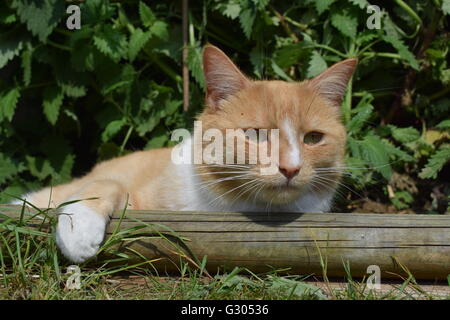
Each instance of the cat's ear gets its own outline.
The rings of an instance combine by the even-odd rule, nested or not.
[[[207,88],[206,103],[210,108],[220,108],[220,100],[225,100],[238,92],[250,84],[250,80],[248,80],[233,62],[227,57],[225,53],[215,46],[207,45],[203,51],[203,69]]]
[[[355,71],[358,60],[354,58],[344,60],[335,64],[311,80],[310,79],[310,83],[313,87],[321,96],[326,98],[336,106],[340,107],[347,86],[350,79]]]

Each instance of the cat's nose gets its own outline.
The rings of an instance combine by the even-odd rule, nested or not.
[[[290,180],[296,176],[299,172],[301,168],[299,167],[279,167],[279,171],[289,180]]]

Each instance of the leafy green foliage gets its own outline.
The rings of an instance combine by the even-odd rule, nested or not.
[[[130,61],[134,61],[138,54],[142,49],[150,38],[152,33],[148,32],[144,32],[141,28],[137,28],[133,33],[130,38],[129,46],[128,50],[129,58]]]
[[[425,179],[428,178],[436,178],[438,173],[442,168],[446,164],[450,161],[450,145],[444,145],[435,152],[430,158],[428,162],[419,175],[420,177]]]
[[[355,17],[351,15],[346,11],[341,12],[337,11],[331,17],[331,22],[333,26],[337,29],[344,35],[351,38],[355,38],[356,37],[357,27],[358,23],[356,17]]]
[[[45,89],[43,97],[44,98],[43,105],[43,111],[47,118],[49,122],[53,125],[55,125],[58,119],[60,108],[62,104],[64,96],[60,88],[56,87],[49,87]]]
[[[327,63],[317,51],[313,51],[311,58],[309,62],[307,73],[307,78],[311,78],[319,74],[327,68]]]
[[[442,3],[442,10],[446,15],[450,15],[450,1],[448,0],[443,0]]]
[[[127,40],[125,35],[113,29],[112,25],[105,25],[98,34],[94,35],[94,44],[100,52],[101,52],[115,60],[119,60],[123,56],[127,46]]]
[[[202,69],[201,47],[209,42],[223,48],[242,68],[245,73],[257,79],[276,79],[295,81],[313,77],[337,61],[353,57],[359,58],[358,69],[351,82],[342,106],[343,119],[348,132],[346,178],[338,200],[344,203],[363,197],[376,201],[389,203],[401,210],[424,206],[436,200],[428,196],[437,188],[436,198],[450,189],[444,177],[448,172],[449,153],[448,149],[450,102],[448,96],[450,81],[448,16],[450,11],[449,1],[427,2],[404,1],[401,6],[396,2],[383,3],[380,30],[371,30],[366,27],[368,2],[364,0],[327,0],[298,2],[259,0],[217,0],[190,3],[188,34],[188,66],[190,73],[190,111],[182,112],[182,53],[181,5],[164,1],[117,1],[89,0],[81,3],[81,30],[67,30],[65,23],[67,2],[54,0],[7,0],[0,4],[0,165],[0,201],[9,201],[5,193],[19,193],[46,185],[62,182],[86,172],[97,162],[137,150],[172,145],[168,134],[177,127],[190,128],[195,114],[202,109],[205,86]],[[399,176],[409,178],[408,183],[399,183]]]
[[[398,127],[391,126],[392,130],[392,137],[401,143],[405,143],[414,141],[420,138],[420,134],[419,131],[412,127],[400,128],[396,128]]]
[[[0,109],[0,121],[3,118],[8,119],[6,120],[11,121],[14,114],[15,109],[20,96],[20,92],[18,88],[13,88],[8,91],[0,96],[0,104],[2,107],[2,109]]]
[[[140,19],[143,25],[147,27],[151,26],[156,20],[156,18],[153,12],[144,2],[140,1],[139,4],[139,13]]]
[[[4,67],[9,61],[19,54],[20,51],[23,47],[23,42],[20,37],[18,37],[17,33],[13,30],[11,31],[0,35],[0,69]]]
[[[44,0],[40,1],[32,0],[14,0],[12,3],[12,8],[15,8],[21,22],[26,24],[28,30],[34,35],[38,37],[41,42],[44,42],[59,22],[65,10],[64,3],[58,0]]]

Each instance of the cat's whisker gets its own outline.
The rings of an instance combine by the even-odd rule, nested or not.
[[[249,184],[250,183],[254,182],[254,179],[252,179],[252,180],[242,184],[236,187],[229,190],[215,198],[211,201],[210,200],[209,204],[212,204],[223,198],[226,195],[232,192]]]
[[[321,168],[315,168],[315,170],[322,169],[329,169],[327,168],[334,169],[353,170],[367,170],[384,168],[385,167],[390,166],[399,161],[391,161],[393,162],[385,163],[380,165],[363,167],[358,167],[344,166],[340,166]]]
[[[194,176],[203,176],[219,174],[237,174],[245,172],[246,171],[242,170],[240,171],[215,171],[203,173],[195,174],[192,175]]]
[[[208,188],[217,184],[228,181],[246,180],[250,180],[253,178],[249,177],[240,177],[231,179],[226,179],[216,180],[208,183],[202,184],[198,184],[198,187],[200,187],[196,189],[196,191],[200,191],[204,189]]]
[[[236,175],[236,174],[234,175],[223,177],[218,178],[213,180],[213,181],[222,180],[231,180],[235,178],[247,177],[254,176],[250,173],[243,173]],[[201,181],[200,184],[206,183],[208,181]]]
[[[255,189],[259,184],[262,180],[263,179],[255,179],[253,184],[250,184],[236,195],[236,196],[230,204],[231,206],[242,196],[246,193],[249,192],[251,195],[251,191]]]
[[[240,180],[244,180],[253,179],[250,174],[246,174],[242,175],[236,176],[221,178],[219,178],[209,182],[201,182],[195,185],[200,186],[200,188],[196,189],[198,191],[203,190],[203,189],[219,183],[227,181]]]
[[[258,181],[253,180],[246,183],[235,188],[235,190],[240,189],[238,188],[244,187],[234,198],[229,205],[232,206],[236,200],[253,187]],[[222,199],[222,196],[226,195],[224,194],[223,194],[214,200],[216,201]]]
[[[276,194],[274,193],[271,198],[270,202],[268,202],[268,206],[266,208],[268,213],[271,212],[272,205],[273,201],[275,198]]]
[[[336,175],[353,176],[354,174],[350,172],[340,171],[336,170],[322,171],[315,170],[316,172],[316,174],[325,175],[330,175],[328,176]]]
[[[261,183],[260,186],[255,193],[253,199],[253,203],[256,204],[257,197],[260,192],[264,189],[265,185],[264,183]]]
[[[362,195],[351,188],[347,186],[347,185],[340,181],[332,180],[334,179],[330,179],[319,175],[314,177],[315,178],[319,180],[320,180],[325,183],[332,182],[336,183],[339,186],[341,186],[345,188],[351,192],[357,195],[358,197],[363,198],[363,196]]]
[[[230,164],[209,164],[205,165],[196,165],[193,167],[198,168],[235,168],[250,169],[251,167],[250,165],[246,165]]]
[[[319,192],[320,190],[318,186],[316,185],[315,181],[311,181],[308,185],[308,189],[310,187],[314,189],[314,190],[309,189],[312,191]]]
[[[316,181],[312,181],[310,185],[314,187],[317,193],[321,191],[321,188],[324,189],[332,191],[336,194],[345,199],[345,194],[337,188],[337,189],[333,187],[328,183],[324,181],[314,180]]]

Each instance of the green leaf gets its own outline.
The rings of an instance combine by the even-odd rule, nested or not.
[[[83,86],[72,84],[61,83],[60,85],[62,90],[64,94],[65,95],[69,97],[76,98],[84,97],[85,96],[87,92],[85,87]]]
[[[51,165],[49,160],[48,159],[38,158],[30,156],[26,156],[27,164],[27,166],[29,170],[32,175],[40,180],[43,180],[50,176],[54,175],[54,170]]]
[[[162,21],[156,21],[149,29],[149,30],[153,36],[154,35],[159,38],[163,40],[167,40],[169,35],[168,29],[168,25],[166,22]]]
[[[90,1],[85,1],[80,5],[81,9],[82,29],[85,28],[85,25],[98,25],[104,23],[108,23],[108,20],[112,17],[114,13],[117,9],[111,5],[109,0],[88,0]]]
[[[419,174],[419,177],[423,179],[427,179],[431,178],[435,179],[440,170],[450,161],[450,145],[442,145],[429,159],[427,163],[424,167]]]
[[[270,0],[253,0],[253,2],[258,11],[264,10],[267,6],[269,4]]]
[[[71,180],[72,176],[72,172],[73,166],[75,162],[75,156],[72,154],[67,154],[65,155],[64,156],[64,160],[61,165],[53,176],[54,180],[52,182],[56,184],[59,184],[67,182]]]
[[[401,128],[397,128],[397,127],[390,125],[392,126],[388,126],[391,128],[392,136],[398,141],[402,143],[406,143],[414,141],[420,138],[420,134],[418,130],[412,127]]]
[[[70,58],[71,60],[71,64],[75,70],[83,72],[86,71],[93,71],[95,67],[95,60],[96,62],[95,56],[102,55],[94,47],[84,45],[79,47],[77,46],[75,47],[73,52]]]
[[[23,80],[25,85],[27,86],[29,85],[31,81],[31,77],[32,73],[31,74],[32,58],[32,50],[30,46],[29,48],[28,48],[22,52],[22,59],[21,64],[23,71]]]
[[[136,130],[139,135],[139,136],[143,137],[146,133],[150,132],[159,124],[160,118],[157,116],[152,116],[147,119],[143,120],[137,127]]]
[[[148,27],[152,25],[156,20],[156,17],[153,12],[144,2],[140,1],[139,4],[139,14],[141,21],[143,25]]]
[[[55,125],[58,119],[59,114],[61,105],[63,101],[64,95],[61,89],[55,85],[51,87],[47,87],[44,91],[43,96],[44,97],[43,104],[43,111],[46,117],[51,124]]]
[[[363,32],[359,33],[358,32],[358,36],[356,40],[356,44],[360,46],[369,42],[379,37],[377,33],[372,30],[364,30]]]
[[[151,9],[145,3],[141,2],[139,4],[139,13],[141,21],[144,26],[148,27],[151,34],[161,39],[166,40],[168,39],[169,32],[168,29],[168,25],[165,21],[159,20],[157,18]],[[140,38],[140,42],[144,41]]]
[[[229,2],[231,3],[227,3],[223,6],[225,6],[222,12],[222,14],[234,20],[235,19],[238,17],[241,11],[241,7],[239,3],[233,3]]]
[[[265,73],[265,63],[266,57],[264,53],[261,49],[257,46],[253,48],[249,54],[249,58],[252,65],[254,74],[256,75],[258,79],[261,79],[263,74]]]
[[[52,183],[62,183],[70,180],[75,157],[72,153],[73,152],[68,142],[64,137],[52,134],[45,137],[42,140],[40,147],[45,156],[45,160],[48,160],[50,164],[53,169],[52,176]]]
[[[5,10],[5,11],[0,12],[0,23],[3,24],[9,24],[13,23],[17,21],[17,16],[13,13],[15,12]],[[4,8],[1,9],[4,10]]]
[[[307,75],[305,75],[309,78],[311,78],[319,74],[325,70],[327,69],[327,64],[326,62],[318,52],[314,50],[310,59],[308,63]]]
[[[42,0],[38,1],[34,0],[13,0],[12,7],[16,9],[21,22],[26,24],[28,30],[34,35],[38,37],[41,42],[45,42],[47,38],[59,22],[65,13],[65,5],[64,1],[56,0]]]
[[[4,183],[8,180],[12,178],[18,171],[17,167],[16,166],[12,161],[12,160],[5,155],[1,153],[0,154],[0,184]]]
[[[5,118],[9,121],[11,121],[13,117],[17,104],[18,101],[20,97],[20,91],[18,87],[11,89],[4,94],[0,95],[0,119]]]
[[[271,66],[274,73],[284,80],[289,82],[293,82],[294,80],[287,75],[276,63],[273,59],[271,65]]]
[[[295,64],[303,62],[308,60],[310,54],[313,47],[313,43],[306,41],[301,41],[303,42],[292,44],[286,45],[276,50],[274,54],[274,59],[278,65],[282,68],[287,68]]]
[[[450,15],[450,0],[443,0],[442,3],[442,7],[441,7],[444,14],[446,15]]]
[[[372,116],[374,108],[371,104],[366,104],[358,108],[358,113],[350,119],[350,120],[347,125],[347,129],[349,133],[353,134],[359,132],[361,129],[366,123],[371,116]]]
[[[7,64],[9,60],[12,60],[15,56],[19,54],[23,46],[23,42],[20,38],[13,34],[8,34],[6,35],[0,35],[0,69],[1,69]]]
[[[387,37],[391,37],[396,39],[400,39],[401,36],[398,30],[398,28],[396,24],[394,23],[388,13],[383,16],[382,27],[385,32]]]
[[[115,120],[109,123],[104,130],[101,137],[103,142],[107,142],[108,141],[112,138],[124,127],[126,123],[126,119],[122,119],[118,120]]]
[[[360,9],[365,9],[369,4],[367,0],[350,0],[351,3],[357,6],[359,6]]]
[[[197,47],[193,48],[189,48],[188,55],[188,66],[191,73],[194,78],[200,86],[202,88],[204,88],[205,84],[204,75],[202,65],[202,61],[201,48]]]
[[[149,149],[158,148],[163,147],[168,140],[168,135],[166,131],[160,127],[159,127],[154,130],[152,134],[152,138],[147,144],[145,148],[146,150]]]
[[[363,158],[379,172],[386,180],[390,180],[392,174],[392,170],[389,162],[389,158],[385,145],[381,139],[377,136],[369,135],[365,137],[360,145],[361,154]]]
[[[126,36],[117,30],[113,29],[112,25],[108,25],[103,26],[102,30],[94,36],[94,44],[98,50],[111,58],[116,61],[123,57],[124,53],[126,52],[127,42]]]
[[[349,154],[351,154],[351,158],[358,159],[362,161],[362,158],[360,148],[360,141],[355,139],[351,136],[350,135],[347,139],[347,144],[350,151]]]
[[[409,192],[405,191],[397,191],[399,192],[395,192],[394,198],[391,199],[391,201],[397,209],[404,209],[409,208],[414,199],[412,195]]]
[[[132,83],[135,73],[135,71],[132,64],[126,64],[119,69],[112,73],[108,73],[106,77],[102,81],[102,94],[106,95],[114,91],[124,87]]]
[[[0,191],[0,203],[8,203],[13,200],[15,200],[16,199],[10,196],[14,196],[19,197],[26,192],[25,188],[15,181],[13,183],[7,186],[4,190]]]
[[[140,28],[136,28],[130,38],[128,52],[129,59],[130,61],[134,61],[140,51],[145,45],[147,43],[151,36],[151,32],[145,32],[141,29]]]
[[[175,113],[179,108],[182,104],[184,102],[181,100],[166,100],[165,107],[165,114],[167,115],[171,115]]]
[[[383,139],[382,142],[383,143],[387,154],[391,155],[389,156],[394,156],[401,160],[408,162],[411,162],[415,160],[413,156],[410,155],[404,151],[395,146],[391,143],[388,141]]]
[[[356,17],[349,14],[348,11],[344,10],[345,11],[338,11],[332,14],[331,18],[331,22],[333,26],[337,29],[344,35],[351,38],[355,38],[356,37],[357,29],[358,22]]]
[[[254,9],[250,7],[246,7],[241,10],[241,12],[239,16],[239,20],[242,28],[247,39],[251,39],[250,38],[252,31],[254,22],[256,17],[256,13]]]
[[[414,55],[413,54],[403,42],[403,41],[398,38],[394,37],[396,36],[391,36],[387,35],[389,36],[383,36],[383,40],[389,43],[396,49],[398,53],[401,57],[403,59],[412,67],[417,70],[419,70],[419,65]]]
[[[316,9],[320,16],[324,11],[328,10],[332,3],[333,3],[337,0],[316,0],[318,1],[314,1]]]
[[[443,130],[447,130],[450,129],[450,120],[446,119],[448,120],[443,120],[443,121],[436,125],[436,128]]]

